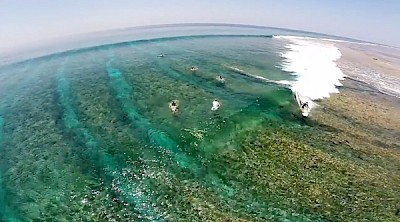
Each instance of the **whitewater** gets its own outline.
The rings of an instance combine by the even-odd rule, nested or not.
[[[341,80],[344,80],[345,76],[340,68],[337,66],[336,61],[341,58],[341,53],[337,47],[332,43],[337,40],[320,39],[307,37],[291,36],[273,36],[273,38],[285,41],[284,50],[278,54],[282,58],[282,62],[276,66],[291,75],[295,76],[295,80],[273,80],[257,75],[248,72],[234,66],[226,66],[231,70],[242,75],[245,75],[254,79],[267,83],[277,84],[290,89],[299,97],[302,103],[308,103],[310,109],[317,106],[316,101],[329,97],[333,93],[339,93],[338,87],[342,86]]]
[[[279,55],[284,59],[280,65],[281,69],[297,77],[294,81],[289,82],[290,87],[293,92],[297,92],[300,96],[303,102],[308,102],[311,108],[315,106],[315,101],[320,99],[327,98],[333,93],[339,93],[338,87],[342,86],[340,80],[344,80],[345,76],[340,68],[337,66],[336,61],[341,58],[341,53],[337,47],[332,43],[311,38],[294,36],[274,36],[274,38],[286,41],[285,50]]]

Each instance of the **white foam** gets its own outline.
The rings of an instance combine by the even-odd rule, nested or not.
[[[302,36],[286,36],[274,35],[273,38],[282,39],[286,39],[290,40],[291,39],[308,40],[316,40],[321,41],[321,40],[329,42],[334,42],[347,43],[363,45],[374,46],[378,45],[378,44],[366,42],[360,42],[344,40],[335,39],[325,38],[306,37]]]
[[[326,98],[332,93],[339,93],[337,86],[341,86],[340,80],[343,80],[345,75],[342,72],[337,66],[335,62],[337,60],[341,57],[340,51],[333,44],[328,42],[316,41],[317,39],[305,37],[279,36],[275,38],[283,38],[289,41],[285,47],[288,50],[280,54],[284,59],[281,65],[283,70],[289,72],[297,77],[295,81],[291,83],[291,89],[301,95],[301,97],[311,101]]]

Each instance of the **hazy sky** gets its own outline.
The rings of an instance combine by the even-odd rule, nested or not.
[[[305,30],[356,38],[400,47],[400,0],[261,0],[141,0],[49,0],[0,0],[0,50],[6,50],[18,47],[22,47],[37,42],[67,35],[111,29],[144,25],[174,23],[189,23],[194,22],[251,24]]]

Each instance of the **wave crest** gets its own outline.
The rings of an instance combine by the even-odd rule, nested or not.
[[[285,46],[286,51],[280,54],[283,59],[281,66],[282,70],[283,70],[297,76],[296,81],[293,82],[291,86],[292,91],[299,93],[302,97],[306,97],[310,100],[316,100],[329,97],[329,94],[339,92],[337,87],[342,85],[340,82],[345,76],[342,71],[338,68],[335,62],[337,60],[341,57],[341,53],[337,47],[329,43],[318,41],[309,38],[295,37],[274,36],[274,38],[282,38],[288,40],[288,44]]]

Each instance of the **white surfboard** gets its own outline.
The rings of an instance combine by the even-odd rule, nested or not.
[[[301,96],[298,92],[294,91],[293,91],[295,99],[298,104],[299,107],[301,111],[303,116],[306,117],[308,116],[311,110],[311,101],[308,101],[310,100],[306,98]]]
[[[214,100],[212,104],[211,110],[214,111],[218,110],[219,109],[221,105],[220,102]]]

